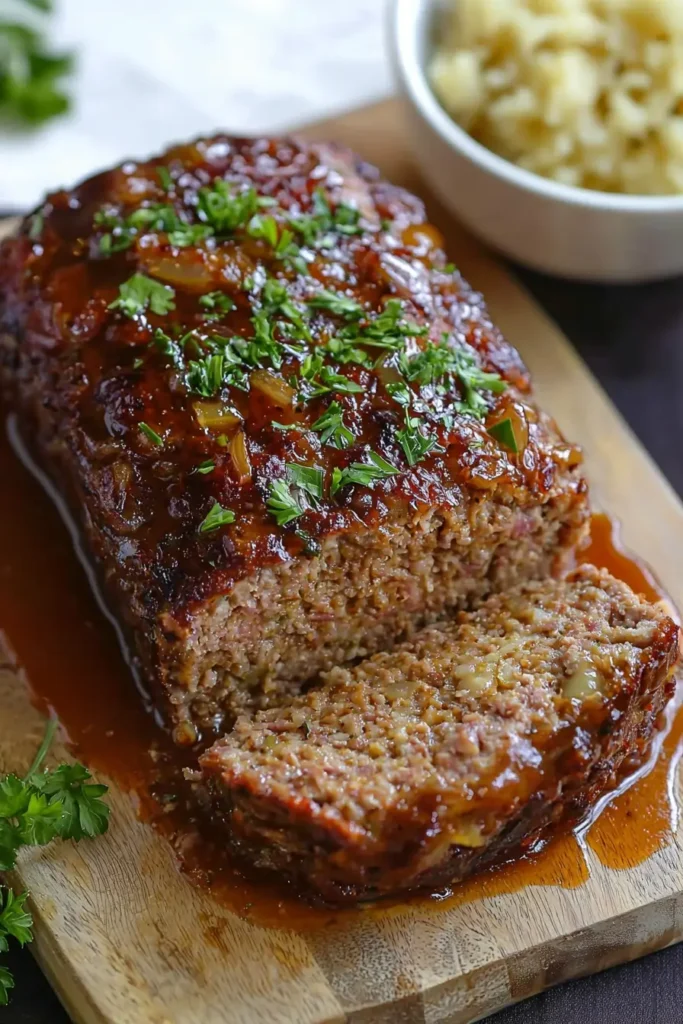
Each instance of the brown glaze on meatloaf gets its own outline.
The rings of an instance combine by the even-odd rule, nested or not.
[[[331,900],[371,898],[416,887],[448,884],[506,854],[550,822],[580,817],[602,794],[627,756],[632,766],[644,760],[661,710],[673,690],[672,668],[678,653],[678,627],[663,611],[645,602],[605,572],[586,567],[567,580],[530,583],[491,598],[474,613],[461,613],[451,626],[426,629],[391,654],[378,654],[352,669],[334,668],[319,686],[285,706],[238,718],[234,731],[202,757],[202,765],[230,843],[242,856],[304,884]]]
[[[343,149],[288,140],[215,138],[176,147],[151,162],[127,163],[53,196],[0,249],[0,372],[26,433],[79,517],[112,605],[133,638],[146,676],[175,719],[211,728],[255,695],[262,701],[343,661],[387,647],[426,623],[520,580],[547,576],[584,531],[588,507],[578,453],[533,403],[526,371],[517,355],[492,325],[481,299],[446,262],[437,232],[424,222],[423,205]]]

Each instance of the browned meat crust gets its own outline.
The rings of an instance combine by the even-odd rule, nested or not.
[[[534,405],[520,358],[493,327],[480,297],[446,264],[437,232],[424,222],[423,205],[343,149],[288,140],[241,140],[220,136],[177,147],[146,163],[128,163],[50,198],[0,250],[0,376],[40,457],[76,510],[115,612],[133,637],[145,674],[176,720],[217,727],[223,714],[257,695],[263,700],[340,662],[387,647],[426,623],[522,579],[545,577],[584,530],[588,510],[579,454]],[[287,523],[272,505],[277,480],[301,514]],[[313,470],[313,483],[299,487],[286,465]],[[323,416],[340,419],[343,431],[326,437]],[[366,479],[376,457],[394,468]],[[324,351],[323,367],[317,370],[305,356]],[[361,462],[361,478],[338,472]],[[133,274],[145,275],[137,291],[128,285]]]
[[[569,580],[527,584],[490,599],[475,613],[461,613],[453,625],[425,630],[391,654],[379,654],[350,669],[337,668],[326,674],[323,685],[281,707],[239,717],[233,732],[203,756],[201,763],[229,841],[240,855],[302,883],[333,901],[376,897],[416,887],[450,883],[530,842],[548,823],[580,818],[609,786],[626,757],[631,768],[645,758],[660,713],[673,690],[672,669],[678,654],[678,626],[662,611],[646,603],[606,573],[587,566]]]

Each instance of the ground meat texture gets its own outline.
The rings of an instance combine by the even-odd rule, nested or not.
[[[605,572],[586,567],[567,580],[529,583],[488,599],[475,613],[460,613],[448,627],[426,629],[391,653],[378,654],[352,668],[336,668],[326,674],[322,684],[284,706],[240,717],[231,735],[217,743],[201,760],[204,777],[234,850],[258,864],[273,869],[333,901],[378,897],[425,885],[450,883],[530,842],[550,823],[582,816],[612,782],[624,761],[642,764],[662,709],[673,688],[672,670],[678,654],[678,627],[662,610],[646,603]]]
[[[190,740],[197,730],[225,729],[243,706],[267,706],[331,667],[390,647],[422,627],[518,582],[551,575],[586,529],[587,503],[579,453],[535,405],[521,359],[491,323],[482,300],[449,265],[419,200],[381,180],[377,172],[344,149],[292,140],[244,140],[218,136],[174,148],[149,162],[129,162],[49,198],[0,249],[0,378],[23,432],[75,511],[114,613],[124,626],[156,701]]]

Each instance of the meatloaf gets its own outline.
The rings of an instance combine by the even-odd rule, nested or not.
[[[26,437],[76,513],[114,613],[125,627],[149,686],[185,741],[227,725],[244,706],[270,704],[327,669],[383,649],[490,593],[553,574],[586,527],[587,503],[579,453],[533,402],[527,373],[518,355],[493,326],[483,303],[447,261],[419,200],[382,180],[377,171],[341,147],[284,139],[237,139],[222,135],[177,146],[148,162],[129,162],[53,195],[0,248],[0,377]]]
[[[337,667],[324,675],[323,684],[283,706],[240,716],[232,733],[201,757],[204,778],[233,848],[254,862],[315,889],[328,900],[370,898],[425,885],[447,884],[532,842],[549,823],[580,818],[612,782],[626,756],[631,767],[645,757],[660,713],[673,688],[672,670],[678,652],[678,627],[663,611],[645,602],[605,572],[587,566],[565,581],[530,582],[489,598],[475,613],[462,612],[446,628],[429,627],[391,653],[378,654],[352,668]]]

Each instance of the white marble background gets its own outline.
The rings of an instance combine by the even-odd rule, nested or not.
[[[49,31],[55,45],[76,49],[79,67],[70,84],[75,103],[72,113],[30,134],[0,132],[0,211],[20,210],[35,204],[46,189],[69,184],[92,171],[130,156],[143,156],[173,140],[221,127],[243,133],[280,130],[387,95],[393,89],[385,48],[386,5],[393,0],[56,0],[57,12]]]

